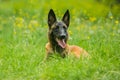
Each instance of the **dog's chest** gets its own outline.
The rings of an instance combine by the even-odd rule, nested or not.
[[[55,51],[59,53],[62,53],[66,50],[60,47],[61,46],[56,46],[54,50]]]
[[[60,54],[60,56],[64,58],[67,53],[65,47],[64,49],[59,46],[56,46],[53,50],[55,51],[53,52]]]

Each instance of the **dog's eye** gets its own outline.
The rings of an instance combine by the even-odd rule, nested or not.
[[[57,32],[59,28],[60,27],[56,27],[55,29],[54,27],[54,31]]]
[[[59,26],[57,26],[53,29],[59,29]]]
[[[59,29],[59,27],[54,28],[57,29]]]
[[[67,29],[65,28],[67,27],[63,26],[64,29]]]

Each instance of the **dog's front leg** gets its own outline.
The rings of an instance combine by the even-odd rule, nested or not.
[[[49,43],[47,43],[45,47],[46,49],[46,54],[44,60],[44,61],[47,60],[50,56],[51,54],[52,56],[53,51]]]

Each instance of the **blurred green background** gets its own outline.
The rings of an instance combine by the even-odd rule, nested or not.
[[[72,0],[65,0],[67,1],[61,0],[51,0],[53,1],[49,0],[0,0],[0,15],[5,15],[16,14],[20,14],[22,12],[26,13],[26,14],[30,12],[34,13],[32,14],[36,14],[36,13],[42,16],[43,18],[42,14],[43,15],[46,13],[48,13],[49,9],[52,8],[55,10],[61,11],[62,10],[70,9],[71,13],[75,16],[80,17],[87,17],[87,18],[91,16],[99,17],[103,16],[101,17],[107,17],[113,15],[111,16],[117,17],[115,16],[120,16],[120,0],[76,0],[78,1]]]
[[[120,0],[0,0],[0,80],[120,80],[120,24]],[[68,30],[69,34],[69,39],[68,43],[71,44],[77,45],[85,49],[90,55],[92,59],[77,59],[73,57],[67,57],[63,59],[57,57],[45,63],[42,63],[46,53],[45,50],[45,45],[48,41],[47,36],[48,27],[47,22],[48,13],[51,8],[53,9],[57,17],[57,19],[61,19],[66,10],[69,9],[71,18],[70,19],[70,26]]]

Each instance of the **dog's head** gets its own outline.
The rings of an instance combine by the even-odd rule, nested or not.
[[[67,30],[69,25],[70,19],[70,17],[69,10],[66,11],[61,21],[57,21],[54,11],[51,9],[48,14],[48,19],[49,33],[50,34],[52,35],[52,40],[53,38],[55,42],[56,41],[58,45],[62,47],[63,48],[67,47],[66,46],[66,44],[68,37],[68,35]]]

